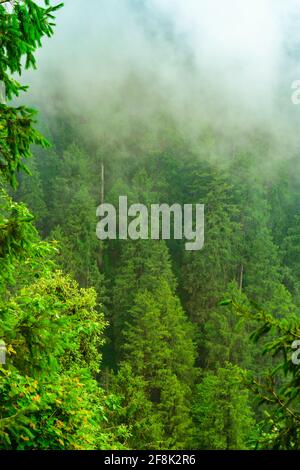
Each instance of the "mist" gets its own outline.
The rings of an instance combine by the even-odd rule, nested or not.
[[[103,132],[109,135],[117,132],[120,138],[132,132],[137,123],[154,132],[161,125],[156,116],[168,115],[189,139],[197,138],[201,129],[210,127],[232,139],[260,130],[271,134],[279,146],[297,146],[297,130],[299,126],[300,108],[291,103],[291,83],[300,77],[300,0],[246,0],[242,2],[237,0],[92,0],[66,0],[64,8],[58,12],[56,33],[53,39],[45,41],[38,57],[38,70],[26,75],[26,82],[32,84],[31,97],[48,115],[53,116],[62,109],[84,118],[86,125],[84,131],[90,139],[97,139]]]

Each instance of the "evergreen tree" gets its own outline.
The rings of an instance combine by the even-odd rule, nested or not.
[[[205,373],[202,381],[197,387],[193,409],[195,422],[197,427],[197,433],[195,439],[195,447],[202,449],[220,449],[218,450],[247,449],[251,434],[255,423],[252,411],[249,405],[249,393],[243,382],[244,372],[237,366],[228,363],[222,368],[218,369],[216,373],[209,372]]]
[[[258,324],[252,335],[253,342],[257,342],[265,337],[263,353],[278,358],[276,366],[271,370],[252,378],[250,385],[260,406],[264,407],[263,418],[260,423],[258,435],[255,440],[256,449],[299,449],[300,442],[299,388],[299,344],[300,332],[298,315],[290,315],[289,319],[283,318],[277,318],[263,310],[246,308],[233,301],[233,306],[238,315],[246,319],[251,318],[256,320]]]
[[[195,374],[194,364],[195,358],[195,350],[193,342],[194,331],[186,318],[174,291],[175,285],[164,242],[139,241],[141,242],[128,242],[124,248],[122,268],[117,279],[114,292],[119,302],[114,304],[115,320],[118,320],[116,331],[120,336],[114,340],[118,347],[118,359],[122,365],[119,373],[122,378],[124,365],[130,368],[136,380],[138,379],[149,408],[154,410],[149,417],[151,423],[155,414],[157,426],[149,425],[149,436],[147,420],[144,415],[140,423],[139,412],[131,417],[131,426],[139,428],[138,442],[135,435],[130,445],[134,447],[138,445],[143,448],[148,448],[154,445],[159,448],[183,448],[190,445],[191,422],[189,406]],[[136,398],[135,394],[130,396],[124,391],[127,401],[124,406],[131,411]],[[139,256],[132,256],[133,250]]]

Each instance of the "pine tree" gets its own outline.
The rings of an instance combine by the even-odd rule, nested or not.
[[[205,202],[205,243],[203,249],[195,253],[189,252],[185,253],[181,276],[183,288],[183,297],[190,318],[201,326],[209,317],[210,310],[215,307],[226,290],[228,283],[237,278],[239,262],[238,255],[238,249],[241,237],[240,226],[237,220],[239,209],[232,199],[232,189],[225,176],[219,175],[217,171],[211,175],[205,176],[197,173],[200,169],[193,174],[194,185],[199,184],[199,191],[202,195],[200,200],[195,193],[196,202]]]
[[[208,372],[205,373],[201,383],[197,387],[193,410],[197,429],[197,433],[195,437],[195,447],[202,449],[219,449],[217,450],[247,449],[255,421],[254,420],[253,413],[249,405],[249,392],[243,383],[245,373],[237,366],[227,363],[224,367],[217,370],[216,373]]]
[[[254,369],[257,350],[256,352],[250,340],[251,325],[242,318],[237,318],[236,314],[231,307],[224,307],[219,305],[212,310],[208,320],[205,324],[203,330],[203,337],[201,343],[204,350],[204,356],[203,367],[206,369],[215,370],[221,367],[225,367],[226,363],[237,365],[245,369]],[[224,299],[233,298],[242,305],[249,305],[249,301],[246,295],[240,291],[236,282],[231,282],[224,294]]]
[[[143,416],[141,423],[139,413],[131,414],[131,425],[139,430],[137,441],[135,435],[131,443],[132,447],[148,448],[154,445],[159,448],[183,448],[190,445],[190,435],[192,427],[189,406],[195,374],[194,364],[195,358],[195,350],[193,342],[193,329],[189,323],[175,294],[175,283],[172,273],[165,244],[159,241],[128,242],[124,248],[122,259],[122,268],[116,281],[114,293],[118,301],[114,305],[115,330],[118,358],[121,368],[119,374],[123,375],[123,368],[129,366],[135,378],[141,385],[147,403],[146,407],[152,408],[157,424],[153,435],[153,426],[149,424],[149,437],[147,419]],[[128,401],[123,406],[131,410],[136,397],[130,396],[124,391]]]
[[[34,53],[41,44],[41,39],[45,36],[51,37],[53,33],[53,27],[54,13],[63,5],[49,6],[49,0],[44,8],[31,0],[22,0],[15,4],[10,13],[5,7],[5,1],[0,6],[1,49],[0,54],[0,81],[4,88],[4,96],[9,100],[14,96],[18,96],[21,91],[26,91],[26,87],[17,82],[13,75],[17,73],[21,75],[23,59],[26,68],[35,67],[36,63]],[[24,106],[16,107],[9,106],[1,102],[0,107],[0,167],[1,175],[15,187],[16,183],[16,172],[25,168],[23,161],[31,155],[30,144],[48,145],[45,140],[33,126],[35,118],[35,111]]]

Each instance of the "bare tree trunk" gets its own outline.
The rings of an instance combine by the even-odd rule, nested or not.
[[[100,204],[102,204],[104,203],[105,195],[105,168],[103,160],[102,159],[101,166],[101,183],[100,200]],[[100,242],[99,250],[99,254],[97,262],[99,270],[100,271],[102,271],[103,263],[103,242]]]
[[[239,281],[239,288],[240,292],[242,292],[243,284],[243,280],[244,268],[242,263],[240,270]]]
[[[102,204],[104,203],[105,191],[105,169],[103,161],[101,163],[101,189],[100,204]]]
[[[0,104],[5,104],[6,102],[6,100],[5,87],[3,82],[0,82]]]

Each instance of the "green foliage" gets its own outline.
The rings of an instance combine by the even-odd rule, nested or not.
[[[10,245],[7,256],[1,261],[8,266],[11,262],[14,267],[8,280],[1,275],[3,294],[0,304],[0,336],[7,344],[8,358],[7,365],[1,368],[0,377],[1,410],[0,431],[1,448],[30,449],[58,449],[93,448],[117,445],[110,432],[105,431],[108,409],[107,404],[108,400],[94,378],[99,371],[101,356],[99,348],[103,342],[104,319],[96,307],[96,296],[93,290],[79,289],[76,283],[61,273],[53,271],[53,263],[42,260],[46,253],[51,253],[55,248],[40,241],[30,221],[23,221],[23,231],[17,234],[20,243],[25,239],[24,248],[19,251]],[[19,272],[14,281],[14,290],[9,289],[15,272]],[[32,237],[29,243],[28,232]],[[24,278],[27,272],[27,283]]]
[[[25,58],[25,68],[35,67],[36,63],[34,53],[37,48],[41,46],[41,39],[45,36],[51,37],[53,33],[54,19],[54,13],[63,5],[49,6],[50,0],[45,1],[46,7],[42,7],[32,0],[21,0],[16,3],[10,13],[6,8],[3,3],[0,6],[1,46],[1,56],[0,80],[4,83],[6,95],[10,99],[13,95],[17,95],[20,90],[25,89],[10,76],[17,73],[21,76],[22,70],[22,59]]]
[[[0,237],[0,336],[7,349],[7,361],[0,369],[0,448],[21,450],[54,449],[97,449],[122,447],[121,441],[126,439],[127,429],[123,426],[113,428],[107,424],[112,413],[118,412],[117,397],[104,393],[96,380],[100,368],[101,356],[100,349],[104,341],[103,334],[106,324],[96,300],[96,292],[92,289],[80,289],[75,281],[58,271],[53,261],[56,251],[53,244],[42,242],[32,222],[34,218],[24,204],[13,202],[3,188],[6,182],[16,185],[16,173],[25,168],[21,159],[30,157],[30,144],[35,143],[46,147],[46,140],[32,127],[35,111],[24,107],[13,108],[1,103],[0,108]],[[59,6],[51,7],[48,0],[44,9],[30,0],[16,2],[11,11],[7,11],[0,3],[0,80],[4,85],[7,99],[26,89],[16,82],[9,74],[21,73],[21,62],[25,58],[25,67],[35,66],[34,53],[43,36],[52,36],[53,14]]]
[[[144,388],[147,399],[153,403],[153,411],[157,417],[156,421],[162,423],[162,433],[160,439],[161,443],[156,444],[169,448],[184,448],[189,441],[188,437],[191,432],[192,425],[189,414],[189,401],[191,397],[191,388],[195,379],[195,371],[194,367],[195,355],[193,341],[193,330],[186,320],[178,299],[172,293],[167,283],[161,278],[160,286],[154,295],[146,291],[138,293],[129,312],[128,321],[125,326],[123,352],[124,361],[130,364],[136,376],[140,376],[144,382]]]
[[[195,362],[194,330],[188,321],[174,292],[175,285],[164,242],[128,242],[123,251],[123,264],[116,281],[114,292],[118,303],[113,305],[115,314],[113,321],[118,321],[114,332],[120,336],[114,338],[120,367],[116,380],[118,393],[127,384],[122,378],[125,373],[131,378],[127,380],[129,388],[133,382],[139,383],[138,394],[122,390],[125,396],[126,424],[135,429],[129,442],[129,446],[135,448],[184,448],[191,443],[192,424],[189,404],[196,375]],[[135,403],[142,395],[148,414],[141,414]],[[127,256],[133,249],[137,256]]]
[[[137,241],[133,242],[129,241],[124,245],[120,258],[121,262],[113,289],[112,305],[113,317],[112,321],[115,331],[115,342],[117,349],[123,344],[124,323],[128,321],[128,312],[133,306],[134,298],[138,291],[148,290],[154,293],[160,288],[162,278],[168,283],[173,291],[175,287],[175,280],[171,270],[169,254],[166,246],[164,242],[150,241]]]
[[[35,67],[35,53],[44,38],[53,35],[54,17],[59,6],[28,0],[19,0],[9,7],[0,1],[0,83],[3,91],[0,106],[0,335],[7,345],[7,362],[0,370],[0,449],[103,449],[122,448],[145,449],[231,449],[262,448],[299,449],[299,371],[291,360],[291,342],[300,337],[299,317],[292,314],[300,304],[299,263],[299,205],[296,158],[285,159],[286,165],[274,163],[271,175],[266,162],[271,146],[270,137],[259,132],[229,144],[225,136],[206,128],[191,140],[165,112],[158,113],[148,127],[136,119],[135,126],[122,126],[116,111],[109,116],[118,132],[107,136],[102,117],[96,113],[86,116],[72,115],[59,89],[59,111],[43,124],[55,142],[50,156],[35,147],[34,157],[26,168],[23,161],[31,156],[31,144],[48,147],[48,143],[35,128],[36,111],[23,106],[13,107],[7,102],[27,89],[15,80],[23,68]],[[128,203],[205,203],[205,247],[200,252],[186,252],[182,241],[123,241],[99,242],[96,238],[96,208],[104,194],[105,201],[117,205],[119,195],[128,195]],[[140,85],[135,77],[127,79],[126,92],[135,93]],[[255,403],[245,380],[254,376],[249,386],[259,400]],[[13,200],[7,186],[17,187]],[[42,241],[36,229],[49,241]]]
[[[45,7],[41,7],[31,0],[22,0],[17,2],[9,12],[2,3],[0,6],[0,83],[4,88],[4,96],[9,100],[14,96],[18,96],[21,90],[25,92],[27,88],[18,83],[13,77],[17,72],[20,76],[22,72],[22,60],[25,59],[25,68],[35,67],[35,60],[34,53],[41,44],[41,39],[45,36],[50,37],[53,33],[54,12],[63,5],[49,6],[48,0]],[[33,126],[35,122],[35,111],[24,106],[12,107],[1,102],[0,107],[0,175],[16,187],[16,172],[26,169],[22,161],[31,155],[30,148],[31,144],[47,146],[47,142]]]
[[[224,367],[226,363],[234,364],[247,369],[253,369],[255,365],[256,354],[257,352],[249,339],[249,335],[251,322],[246,322],[242,317],[237,321],[236,315],[231,306],[233,300],[222,301],[221,303],[210,312],[210,316],[203,329],[204,335],[204,340],[202,345],[205,351],[203,363],[205,368],[214,370],[220,367]],[[235,282],[229,283],[229,285],[224,297],[234,299],[242,305],[249,305],[249,302],[245,294],[238,289]]]
[[[224,368],[218,369],[215,373],[211,372],[206,372],[201,382],[197,387],[193,409],[195,420],[197,427],[197,433],[195,437],[195,447],[203,449],[217,449],[221,450],[240,449],[247,449],[249,440],[255,423],[252,410],[249,406],[249,393],[244,384],[245,378],[245,372],[237,366],[227,363]]]
[[[69,371],[62,374],[51,371],[51,375],[47,377],[38,377],[34,380],[32,377],[20,375],[16,369],[1,371],[1,383],[0,387],[1,403],[1,412],[3,417],[0,422],[0,432],[1,448],[22,450],[31,449],[44,450],[55,449],[59,450],[66,449],[97,449],[99,439],[102,449],[110,445],[110,433],[99,435],[99,430],[107,420],[105,412],[105,399],[95,381],[91,379],[89,373],[83,370]]]
[[[182,272],[183,294],[186,299],[187,308],[190,318],[201,326],[208,318],[210,310],[216,306],[227,287],[228,283],[235,279],[240,260],[238,249],[240,245],[241,229],[238,219],[240,209],[234,201],[232,195],[232,187],[226,177],[217,173],[205,175],[199,174],[201,166],[193,171],[191,184],[199,187],[198,192],[192,196],[199,203],[205,200],[205,214],[206,218],[205,233],[205,245],[203,250],[195,253],[189,252],[185,253],[183,263]],[[205,197],[201,196],[205,191]],[[203,197],[198,200],[199,196]]]
[[[75,126],[73,141],[78,143],[64,148],[64,130],[61,136],[56,128],[57,146],[64,151],[36,164],[47,208],[40,221],[44,233],[59,240],[58,263],[64,272],[71,272],[82,286],[94,285],[104,304],[104,310],[110,323],[104,354],[104,370],[100,375],[105,389],[118,395],[120,409],[111,419],[115,427],[124,426],[129,430],[125,444],[131,448],[183,448],[191,445],[226,448],[228,438],[232,448],[246,448],[254,438],[250,424],[253,409],[256,421],[262,421],[264,409],[258,406],[247,392],[243,383],[236,378],[236,389],[241,390],[240,421],[236,415],[232,421],[232,434],[228,437],[224,428],[219,432],[214,425],[213,402],[220,403],[219,411],[223,409],[221,379],[219,396],[213,394],[205,416],[209,441],[191,440],[194,427],[199,425],[196,414],[192,424],[190,411],[195,398],[194,385],[197,375],[196,364],[203,378],[218,376],[228,363],[261,375],[269,368],[278,366],[278,359],[262,354],[265,346],[271,337],[270,332],[264,341],[254,344],[249,340],[250,331],[255,327],[255,318],[236,318],[232,299],[250,310],[252,299],[272,312],[277,318],[288,318],[294,309],[296,289],[290,289],[291,282],[295,285],[297,275],[296,256],[288,259],[288,270],[283,266],[282,253],[273,238],[278,240],[279,230],[272,232],[273,191],[266,184],[263,173],[259,179],[254,171],[265,145],[261,142],[247,153],[240,151],[226,166],[209,160],[207,153],[214,153],[212,135],[201,135],[201,147],[191,150],[187,142],[180,139],[176,129],[162,131],[165,140],[158,145],[147,136],[125,143],[126,152],[105,141],[99,151],[87,152],[87,144],[79,145]],[[204,251],[186,254],[182,242],[118,241],[95,243],[95,223],[94,210],[100,199],[101,164],[105,162],[105,201],[117,205],[119,195],[128,195],[129,204],[139,201],[148,204],[161,202],[206,203],[206,239]],[[297,250],[297,241],[295,237],[284,244],[287,254]],[[72,130],[68,128],[68,142],[72,141]],[[196,327],[191,329],[185,313]],[[21,200],[27,195],[22,189]],[[190,368],[191,373],[181,373]],[[287,236],[282,229],[281,236]]]
[[[263,353],[279,358],[279,362],[274,369],[257,378],[253,378],[250,385],[257,398],[259,405],[265,405],[264,418],[260,424],[260,432],[256,444],[257,448],[286,449],[300,449],[300,423],[299,396],[300,373],[299,366],[293,362],[292,357],[293,352],[292,343],[300,338],[300,331],[299,316],[293,315],[289,319],[283,318],[279,319],[263,311],[243,308],[239,304],[235,304],[235,308],[238,314],[246,318],[255,318],[259,325],[252,335],[252,339],[256,342],[268,334],[268,339],[264,347]]]
[[[163,434],[163,423],[155,409],[155,405],[149,398],[147,391],[147,384],[144,378],[140,375],[135,374],[131,366],[127,361],[119,365],[119,369],[117,375],[112,378],[110,385],[116,395],[121,397],[120,406],[120,412],[111,417],[115,426],[124,425],[129,431],[126,441],[126,446],[130,449],[155,449],[166,448],[162,438]]]
[[[22,162],[22,159],[31,157],[30,145],[34,144],[47,147],[48,143],[34,127],[36,111],[23,107],[13,108],[0,103],[0,174],[15,188],[17,183],[16,177],[16,173],[21,170],[28,171]]]

